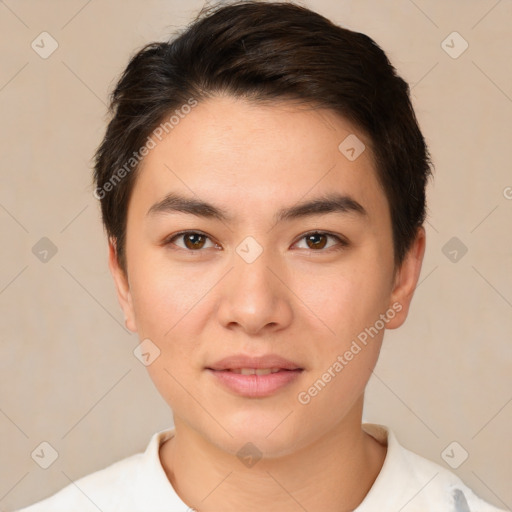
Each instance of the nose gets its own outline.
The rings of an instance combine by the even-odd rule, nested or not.
[[[285,328],[292,322],[293,313],[291,301],[293,294],[286,284],[287,279],[283,272],[270,258],[265,250],[256,260],[249,263],[234,253],[234,267],[221,283],[220,294],[220,303],[217,312],[219,320],[225,328],[243,330],[247,335],[269,334]]]

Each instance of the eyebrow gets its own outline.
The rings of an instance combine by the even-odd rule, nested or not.
[[[368,213],[362,205],[350,196],[336,193],[327,193],[317,198],[279,210],[274,216],[274,222],[288,221],[299,218],[330,213],[355,214],[361,217],[367,217]],[[201,200],[171,192],[158,202],[152,205],[148,211],[146,216],[174,213],[184,213],[206,218],[216,219],[223,222],[232,222],[235,218],[222,208]]]

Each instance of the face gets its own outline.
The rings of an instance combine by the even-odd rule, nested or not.
[[[198,104],[147,154],[139,171],[128,208],[126,242],[127,278],[120,270],[111,244],[110,263],[127,326],[143,340],[149,339],[156,358],[147,368],[156,386],[173,411],[175,421],[190,428],[217,447],[234,454],[249,440],[269,456],[291,453],[316,441],[329,432],[355,425],[364,389],[376,362],[385,328],[394,328],[403,323],[419,275],[424,247],[423,229],[398,272],[394,273],[392,230],[388,203],[375,174],[369,140],[345,120],[326,110],[301,109],[288,103],[260,106],[229,97],[218,97]],[[301,370],[281,370],[277,376],[235,376],[246,383],[260,379],[260,395],[229,388],[218,370],[209,370],[222,358],[240,354],[257,357],[272,354],[286,359]],[[172,195],[210,204],[194,211],[166,198]],[[299,208],[303,204],[328,198],[334,201],[312,208]]]

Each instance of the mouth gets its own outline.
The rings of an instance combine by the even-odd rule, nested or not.
[[[300,377],[304,370],[303,368],[289,369],[275,367],[273,368],[237,368],[216,370],[211,368],[205,368],[213,377],[216,383],[220,384],[222,388],[238,396],[249,398],[263,398],[272,396],[287,388]]]
[[[251,398],[261,398],[270,396],[288,387],[292,383],[298,379],[305,369],[296,363],[277,354],[266,354],[258,356],[241,353],[228,356],[205,368],[208,373],[212,375],[216,384],[220,384],[223,389],[240,396]]]

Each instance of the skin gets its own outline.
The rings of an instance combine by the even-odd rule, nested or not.
[[[306,406],[297,401],[298,392],[306,390],[347,350],[357,335],[398,302],[402,308],[385,327],[395,329],[405,321],[421,268],[425,247],[425,231],[421,227],[402,265],[395,272],[389,205],[376,177],[369,139],[347,121],[330,111],[307,109],[285,102],[262,105],[224,95],[200,103],[145,157],[128,206],[126,245],[127,275],[119,268],[114,244],[110,242],[109,263],[128,328],[156,344],[162,353],[147,368],[155,386],[172,409],[177,434],[160,448],[161,464],[180,498],[198,511],[346,511],[356,509],[370,489],[384,462],[387,449],[361,429],[364,389],[376,363],[385,329],[381,330]],[[245,398],[223,388],[205,367],[226,356],[241,352],[253,355],[277,353],[305,369],[295,381],[267,398]],[[367,216],[350,213],[327,213],[274,224],[275,211],[333,190],[351,196],[365,208]],[[227,210],[235,219],[228,223],[183,213],[146,214],[150,207],[172,191],[207,201]],[[351,133],[366,144],[366,149],[354,162],[346,158],[337,147]],[[235,248],[249,235],[264,249],[261,255],[250,264],[240,257]],[[303,235],[318,229],[347,238],[348,247],[326,236],[325,249],[309,244]],[[183,230],[197,230],[207,235],[199,249],[187,248],[184,236],[165,243],[173,234]],[[264,454],[252,468],[242,464],[236,453],[249,441]]]

